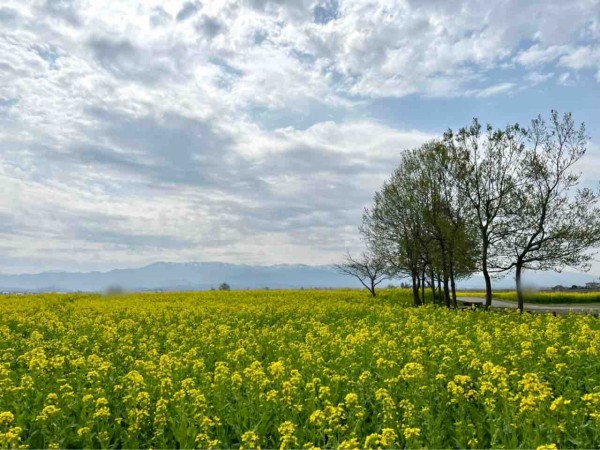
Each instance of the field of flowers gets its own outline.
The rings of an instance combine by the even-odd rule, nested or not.
[[[541,291],[537,292],[524,292],[524,300],[526,303],[549,304],[570,304],[575,303],[579,304],[600,303],[600,291],[580,292],[582,291],[558,291],[554,292]],[[516,291],[495,291],[493,297],[499,300],[517,301],[517,296]],[[469,291],[465,292],[460,292],[458,295],[465,297],[485,297],[485,291]]]
[[[362,291],[313,291],[309,290],[143,294],[110,297],[83,295],[0,296],[0,446],[40,448],[77,447],[125,448],[158,447],[310,448],[315,447],[364,448],[419,447],[599,448],[600,444],[600,318],[585,315],[553,316],[406,306],[411,302],[407,292],[390,289],[375,300]]]

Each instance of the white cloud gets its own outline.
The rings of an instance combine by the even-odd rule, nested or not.
[[[376,98],[405,96],[482,98],[502,95],[546,81],[557,69],[575,72],[599,68],[597,47],[593,40],[598,38],[597,0],[566,2],[446,2],[297,0],[127,1],[6,1],[0,7],[0,148],[0,212],[5,270],[129,265],[161,259],[215,259],[265,263],[286,261],[331,262],[348,243],[357,244],[356,228],[362,208],[397,161],[399,153],[432,137],[430,133],[393,127],[356,114],[360,106]],[[512,74],[514,64],[524,67],[525,74]],[[522,42],[533,43],[522,50]]]
[[[571,74],[568,72],[563,72],[558,78],[558,83],[561,85],[569,85],[573,84]]]
[[[559,61],[560,65],[571,69],[578,70],[588,68],[595,69],[598,82],[600,82],[600,47],[591,45],[587,46],[581,46],[574,49],[568,54],[561,57]]]
[[[581,180],[586,183],[590,187],[596,189],[600,188],[600,147],[593,143],[587,147],[588,148],[586,153],[582,159],[575,164],[575,170],[581,172]]]
[[[544,47],[539,44],[535,44],[530,47],[518,53],[515,59],[517,62],[526,66],[536,66],[542,64],[546,64],[554,61],[561,56],[569,52],[571,50],[566,46],[554,46]]]
[[[542,73],[533,71],[533,72],[528,73],[525,78],[531,85],[535,85],[543,83],[553,78],[555,74],[552,72],[546,73]]]
[[[95,268],[128,265],[160,259],[183,261],[200,259],[229,260],[257,263],[274,263],[289,260],[311,263],[329,263],[342,253],[348,244],[358,245],[356,229],[362,209],[398,159],[402,149],[416,146],[432,136],[418,132],[402,132],[368,121],[337,125],[331,122],[317,124],[305,130],[286,128],[267,134],[252,127],[238,129],[236,135],[240,142],[264,142],[258,153],[243,157],[232,151],[238,143],[231,136],[221,139],[221,144],[233,147],[214,149],[222,155],[211,163],[205,136],[194,132],[171,143],[184,153],[174,154],[155,171],[152,164],[161,164],[161,157],[175,135],[202,125],[197,122],[174,125],[155,121],[134,128],[137,132],[150,133],[148,139],[122,134],[122,129],[101,133],[109,136],[104,145],[122,148],[128,142],[127,153],[115,153],[110,148],[86,149],[83,145],[73,149],[68,159],[60,160],[53,154],[40,150],[30,160],[13,153],[0,164],[0,181],[6,194],[0,200],[0,215],[12,217],[10,229],[1,229],[0,233],[10,237],[11,246],[4,253],[22,264],[44,268],[73,268],[94,259]],[[155,142],[161,135],[169,140],[163,144]],[[112,127],[122,118],[109,118]],[[197,154],[192,150],[196,145],[201,151]],[[371,139],[375,131],[379,138]]]
[[[483,98],[488,97],[502,93],[505,93],[510,91],[516,86],[515,83],[505,82],[506,83],[501,83],[487,87],[487,88],[476,91],[474,93],[475,96]]]

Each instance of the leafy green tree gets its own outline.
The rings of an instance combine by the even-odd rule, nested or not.
[[[403,170],[400,166],[383,185],[380,191],[375,194],[373,205],[365,210],[360,230],[372,251],[385,263],[387,272],[390,277],[397,277],[410,276],[412,281],[414,305],[419,306],[422,302],[419,293],[419,275],[423,256],[421,226],[418,214],[420,212],[413,200],[406,192],[403,182]]]
[[[447,306],[452,301],[453,306],[457,307],[456,294],[456,279],[464,275],[470,275],[473,271],[473,254],[477,249],[476,242],[472,241],[471,225],[468,221],[465,209],[467,205],[463,194],[454,182],[452,171],[452,157],[446,146],[441,142],[434,142],[422,148],[420,179],[429,188],[425,191],[432,200],[430,207],[426,210],[428,221],[431,225],[435,239],[439,247],[439,254],[441,258],[441,266],[444,283],[444,297]]]
[[[376,253],[387,262],[393,276],[411,276],[414,302],[417,306],[425,301],[426,276],[429,276],[430,286],[435,294],[435,273],[439,274],[444,284],[443,294],[446,306],[456,305],[455,279],[473,272],[472,255],[477,248],[472,239],[473,234],[464,212],[465,202],[447,174],[449,157],[445,147],[438,141],[425,144],[417,149],[404,152],[399,166],[375,196],[373,206],[365,211],[361,230]]]
[[[451,129],[446,132],[443,140],[451,155],[450,175],[454,184],[467,203],[468,220],[472,221],[478,229],[478,237],[480,249],[479,267],[484,277],[486,289],[486,308],[491,307],[492,297],[491,269],[497,256],[498,244],[504,240],[510,232],[510,224],[503,213],[504,209],[511,201],[518,179],[526,131],[517,124],[508,126],[504,129],[495,129],[489,124],[484,131],[478,121],[474,119],[471,125],[454,133]]]

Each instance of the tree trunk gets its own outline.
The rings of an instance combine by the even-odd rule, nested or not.
[[[522,314],[524,309],[524,304],[522,286],[521,278],[522,274],[522,265],[523,263],[519,260],[516,265],[516,271],[515,275],[516,285],[518,304],[518,309]]]
[[[443,242],[440,242],[440,249],[442,264],[442,271],[444,287],[444,295],[445,303],[446,307],[451,308],[450,298],[449,281],[448,267],[447,254]]]
[[[425,283],[425,271],[424,268],[421,274],[421,300],[424,305],[425,303]]]
[[[443,282],[444,294],[445,304],[447,308],[451,307],[450,293],[449,284],[449,279],[448,275],[444,272],[443,279],[444,277]]]
[[[412,284],[413,296],[414,306],[420,306],[419,292],[418,279],[418,274],[413,273],[411,274],[412,280]]]
[[[432,293],[432,304],[435,304],[436,302],[436,297],[435,280],[433,270],[431,270],[430,277]]]
[[[441,276],[442,275],[438,274],[438,295],[439,299],[438,303],[441,304],[442,302],[442,289],[441,280]]]
[[[486,310],[490,308],[492,303],[492,289],[491,278],[487,269],[487,267],[485,267],[483,271],[483,274],[485,282],[486,289],[485,308]]]
[[[492,303],[492,289],[491,278],[488,269],[487,261],[488,249],[489,244],[485,239],[483,243],[482,256],[482,270],[485,282],[486,291],[485,306],[486,310],[490,308]]]
[[[372,280],[371,283],[371,288],[369,289],[372,295],[372,297],[376,297],[376,290],[374,282],[374,280]]]
[[[450,280],[452,297],[452,301],[454,308],[458,308],[456,294],[456,287],[453,269],[452,270],[452,266],[451,265]]]
[[[451,289],[452,298],[451,296],[453,308],[457,308],[458,307],[457,303],[456,294],[456,288],[454,274],[454,256],[452,251],[450,254],[449,268],[449,272]]]

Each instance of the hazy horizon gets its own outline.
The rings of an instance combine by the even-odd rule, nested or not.
[[[108,271],[87,271],[73,272],[55,271],[32,274],[0,274],[0,291],[14,292],[85,291],[97,292],[118,287],[131,291],[164,290],[174,291],[203,290],[215,288],[222,282],[227,282],[235,289],[262,289],[266,287],[277,289],[318,288],[363,288],[354,277],[341,274],[331,265],[315,266],[300,264],[262,265],[240,265],[210,261],[179,263],[162,261],[141,267],[115,269]],[[546,289],[557,285],[570,286],[575,285],[582,286],[591,281],[598,281],[597,277],[579,273],[561,273],[524,271],[524,286],[529,289]],[[484,289],[484,282],[481,274],[475,274],[467,278],[458,280],[457,285],[459,289]],[[514,274],[510,273],[494,280],[494,290],[514,289]],[[410,283],[409,277],[398,277],[383,281],[382,286]]]

